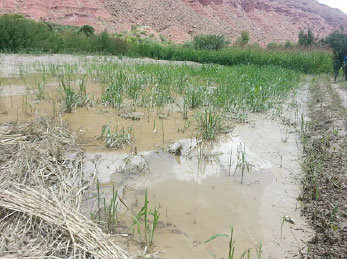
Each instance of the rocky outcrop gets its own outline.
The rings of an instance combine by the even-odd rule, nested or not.
[[[37,20],[45,20],[63,24],[78,25],[89,24],[93,26],[99,31],[106,29],[111,32],[130,30],[133,24],[147,26],[164,35],[168,39],[178,42],[183,42],[190,39],[192,35],[203,33],[225,34],[230,40],[235,40],[243,30],[249,31],[252,41],[263,45],[275,41],[283,42],[286,40],[297,41],[298,30],[311,28],[317,37],[323,37],[341,26],[347,27],[347,15],[340,11],[321,4],[314,0],[185,0],[49,0],[5,0],[0,2],[0,13],[20,13]]]

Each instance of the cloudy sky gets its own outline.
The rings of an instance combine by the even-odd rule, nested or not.
[[[316,0],[319,2],[335,8],[337,8],[343,11],[347,14],[347,0]]]

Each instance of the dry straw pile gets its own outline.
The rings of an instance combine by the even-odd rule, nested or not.
[[[82,174],[82,153],[76,145],[73,135],[61,124],[48,120],[41,120],[33,123],[23,124],[8,124],[0,125],[0,257],[61,258],[129,258],[129,254],[113,243],[103,231],[94,223],[79,213],[84,191],[94,182]],[[64,154],[66,150],[74,154],[69,160]]]

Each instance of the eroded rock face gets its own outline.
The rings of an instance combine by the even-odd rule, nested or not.
[[[7,0],[0,2],[0,13],[21,13],[30,18],[64,24],[77,25],[91,24],[98,32],[106,29],[111,32],[118,31],[130,30],[132,25],[136,24],[146,26],[163,35],[168,39],[180,43],[190,40],[193,35],[204,33],[209,34],[223,34],[232,41],[240,36],[241,30],[250,32],[251,43],[257,42],[261,45],[265,45],[270,42],[283,42],[287,40],[297,41],[298,30],[311,28],[316,36],[323,37],[342,26],[347,28],[347,15],[340,11],[320,4],[315,0],[191,0],[84,0],[62,0],[58,1],[50,0]]]
[[[205,6],[208,5],[212,3],[218,5],[223,3],[223,0],[198,0],[198,2]]]

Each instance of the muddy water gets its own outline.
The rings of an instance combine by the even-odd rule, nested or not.
[[[197,135],[196,126],[196,122],[192,116],[193,112],[189,111],[190,120],[184,120],[179,107],[176,105],[169,105],[165,107],[148,109],[139,107],[135,108],[130,103],[119,109],[111,108],[100,104],[100,98],[104,85],[92,82],[88,82],[87,87],[87,94],[93,104],[89,106],[80,108],[75,108],[72,113],[64,113],[64,108],[61,90],[58,82],[49,82],[44,87],[44,100],[37,100],[37,87],[32,78],[29,85],[3,85],[0,89],[0,122],[17,121],[21,122],[31,120],[41,116],[50,117],[56,117],[58,121],[62,118],[78,136],[81,145],[88,151],[107,151],[104,143],[99,138],[104,125],[109,125],[112,131],[132,128],[133,140],[132,145],[118,149],[118,152],[127,152],[135,150],[140,151],[150,150],[155,146],[162,146],[166,143],[188,137],[192,137]],[[125,116],[134,114],[141,115],[135,121]],[[10,82],[18,82],[18,79],[6,79]]]
[[[228,239],[220,238],[208,243],[202,243],[215,234],[220,233],[228,234],[230,226],[234,226],[235,254],[239,258],[244,249],[252,248],[252,256],[256,257],[255,249],[261,241],[263,253],[261,257],[272,258],[294,257],[303,246],[302,240],[306,240],[311,234],[300,216],[300,208],[296,199],[298,195],[298,184],[297,176],[300,172],[298,149],[295,134],[286,132],[284,139],[282,126],[276,122],[267,119],[262,115],[254,115],[252,124],[237,126],[232,134],[226,137],[208,153],[213,155],[207,160],[198,161],[196,151],[192,151],[190,155],[178,157],[161,152],[147,152],[142,154],[149,165],[150,173],[133,180],[123,197],[134,214],[141,208],[145,189],[148,189],[150,205],[151,209],[160,204],[160,223],[154,239],[155,246],[154,251],[162,251],[159,257],[172,258],[210,258],[214,255],[218,257],[227,257],[228,249]],[[245,147],[246,160],[251,166],[251,170],[244,173],[243,184],[240,169],[235,170],[237,159],[237,151],[242,143]],[[286,215],[293,219],[295,224],[284,222],[281,235],[282,218]],[[111,190],[104,171],[103,179],[106,185],[102,190],[107,193]]]
[[[160,221],[154,239],[154,251],[161,251],[158,257],[175,258],[196,258],[227,257],[228,241],[225,237],[206,243],[202,243],[216,233],[229,233],[230,226],[234,226],[235,256],[239,257],[244,250],[252,247],[252,257],[256,257],[255,248],[262,242],[263,257],[272,258],[294,257],[303,245],[302,240],[307,241],[311,233],[300,217],[300,206],[296,200],[298,193],[298,182],[297,177],[300,173],[299,156],[296,137],[292,130],[277,122],[267,119],[265,115],[251,115],[250,124],[236,126],[231,134],[223,137],[211,147],[205,148],[196,144],[195,140],[191,141],[192,150],[187,154],[180,156],[175,156],[159,150],[144,152],[139,151],[152,150],[155,145],[191,137],[195,135],[193,123],[184,133],[176,131],[186,123],[180,114],[171,109],[149,111],[138,109],[135,111],[145,115],[138,120],[125,119],[121,116],[124,111],[97,106],[86,108],[79,108],[69,114],[62,114],[63,119],[79,137],[86,149],[86,171],[93,172],[96,163],[98,177],[101,182],[101,189],[105,197],[110,197],[114,183],[131,211],[121,207],[120,214],[127,216],[125,226],[129,227],[132,217],[141,208],[145,189],[149,191],[150,208],[160,204]],[[0,98],[0,122],[13,120],[24,121],[43,115],[47,116],[62,112],[60,102],[54,107],[51,100],[36,101],[26,87],[12,83],[3,88],[4,92]],[[134,130],[134,145],[121,151],[128,152],[135,147],[149,166],[149,172],[132,176],[125,176],[118,171],[127,155],[122,153],[104,152],[103,143],[95,138],[100,134],[102,126],[107,123],[124,127],[132,126]],[[250,171],[245,170],[243,179],[240,167],[236,167],[242,146],[245,150],[246,164],[250,166]],[[89,85],[88,90],[91,95],[100,95],[100,88]],[[295,220],[295,224],[285,223],[281,225],[282,219],[285,215]],[[135,248],[128,238],[127,242],[118,240],[131,250]],[[159,119],[159,114],[167,114],[166,119]],[[124,231],[130,232],[129,228]]]

